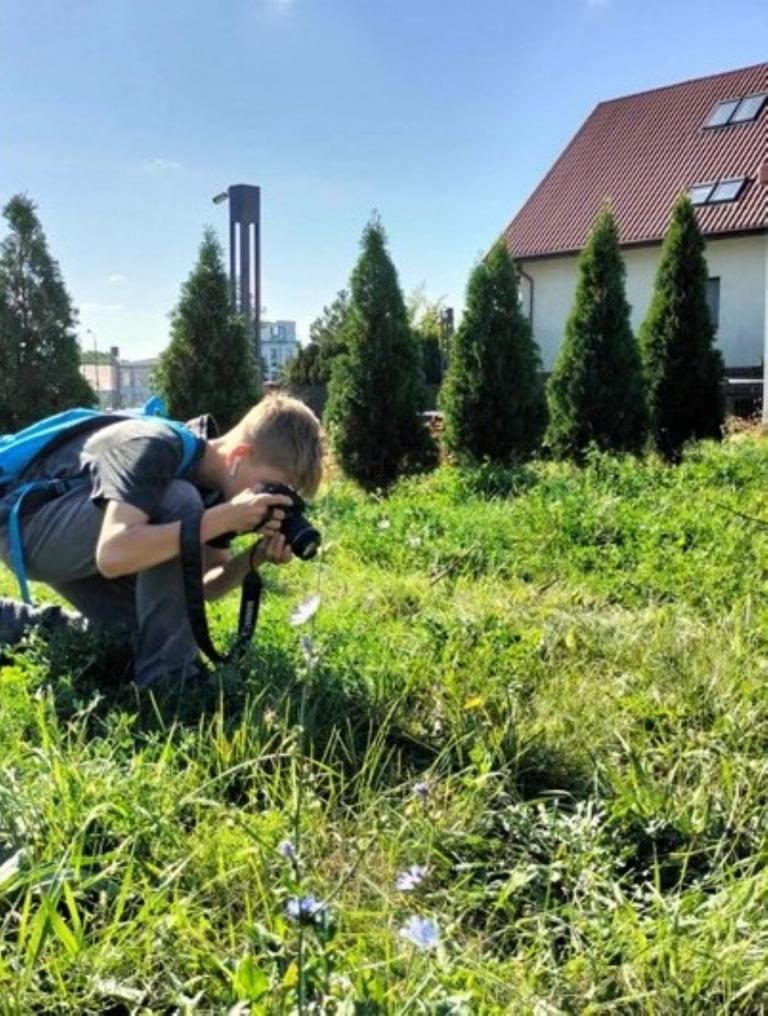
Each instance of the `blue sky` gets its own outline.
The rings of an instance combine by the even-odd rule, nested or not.
[[[213,224],[225,238],[226,206],[213,207],[210,197],[233,182],[257,183],[263,187],[263,300],[269,317],[296,318],[302,339],[312,318],[346,281],[355,259],[361,230],[372,209],[380,211],[405,291],[422,284],[460,309],[468,270],[515,212],[598,100],[766,60],[768,17],[760,0],[393,0],[0,0],[0,202],[19,190],[33,197],[81,319],[81,333],[93,328],[101,349],[116,343],[127,356],[150,356],[167,341],[167,315],[193,262],[204,225]]]

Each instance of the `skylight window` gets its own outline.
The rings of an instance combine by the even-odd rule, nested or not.
[[[765,102],[766,98],[766,94],[758,94],[745,97],[741,101],[737,109],[731,118],[730,122],[734,123],[751,121],[757,118]]]
[[[691,187],[689,191],[689,195],[691,202],[695,205],[702,205],[706,204],[715,186],[714,182],[713,183],[697,184]]]
[[[760,113],[767,97],[766,92],[718,102],[714,108],[705,124],[706,128],[720,127],[737,123],[745,123],[755,120]]]
[[[709,197],[708,203],[715,203],[732,201],[737,198],[745,182],[744,178],[723,180],[718,183]]]
[[[714,182],[695,184],[689,188],[689,196],[692,203],[698,206],[729,202],[737,199],[746,181],[746,178],[731,178]]]
[[[714,109],[705,125],[707,127],[714,127],[726,125],[730,121],[731,117],[738,107],[740,103],[738,99],[718,103]]]

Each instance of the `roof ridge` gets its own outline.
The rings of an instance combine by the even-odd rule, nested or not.
[[[641,90],[599,101],[596,106],[602,106],[655,93],[674,89],[718,78],[723,78],[743,74],[763,67],[768,74],[768,62],[761,62],[746,67],[738,68],[729,71],[717,72],[703,76],[685,79],[674,83]]]

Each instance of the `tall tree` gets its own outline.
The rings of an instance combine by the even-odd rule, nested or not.
[[[639,335],[647,385],[651,436],[656,447],[669,460],[678,459],[684,442],[693,439],[721,437],[724,413],[721,385],[723,366],[721,354],[715,347],[715,331],[707,301],[708,270],[704,252],[704,242],[692,203],[687,195],[682,195],[675,204],[664,242],[656,275],[653,299]]]
[[[375,216],[366,226],[362,236],[360,256],[351,276],[351,299],[343,331],[346,352],[333,360],[326,419],[336,456],[343,470],[367,489],[389,486],[401,472],[433,463],[436,457],[435,446],[419,413],[423,408],[424,395],[421,357],[417,342],[409,326],[406,309],[395,268],[387,252],[385,231]]]
[[[344,324],[349,305],[349,296],[346,290],[340,290],[330,305],[325,306],[320,314],[310,325],[309,333],[310,341],[286,366],[285,379],[288,384],[297,385],[325,385],[330,381],[331,367],[334,358],[344,352]]]
[[[507,464],[527,458],[539,445],[545,419],[545,409],[539,351],[520,306],[516,268],[503,239],[499,239],[485,259],[473,269],[468,283],[466,309],[452,344],[450,360],[440,400],[445,420],[445,441],[447,448],[457,456],[490,460],[499,464]]]
[[[51,256],[33,202],[23,195],[15,195],[2,210],[10,230],[0,246],[0,432],[15,431],[35,420],[73,406],[94,406],[97,401],[95,393],[80,372],[80,351],[75,333],[76,315],[65,287],[58,264]]]
[[[566,325],[564,340],[548,388],[550,420],[545,441],[555,455],[579,457],[592,442],[602,450],[639,451],[645,442],[647,416],[644,386],[639,350],[630,326],[630,308],[625,295],[625,266],[620,252],[616,222],[610,210],[606,208],[599,214],[579,262],[579,273],[574,304]]]
[[[429,300],[426,294],[424,285],[420,285],[409,296],[406,303],[410,325],[418,341],[422,356],[425,383],[434,388],[440,387],[443,377],[443,351],[442,346],[444,330],[442,315],[445,299]]]
[[[161,356],[154,378],[158,389],[166,401],[171,416],[183,419],[207,412],[211,413],[221,429],[228,429],[258,400],[259,382],[254,348],[244,320],[231,310],[228,280],[220,245],[212,229],[206,229],[199,250],[198,259],[190,275],[182,286],[180,299],[171,316],[171,341]]]

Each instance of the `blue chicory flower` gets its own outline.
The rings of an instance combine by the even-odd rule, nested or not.
[[[286,907],[286,915],[291,919],[303,924],[312,924],[322,919],[327,911],[327,905],[321,901],[317,900],[314,895],[310,894],[300,898],[292,896],[288,901]]]
[[[424,879],[428,871],[427,865],[414,865],[409,868],[399,873],[395,882],[396,889],[404,892],[411,891],[417,887]]]
[[[423,918],[413,914],[400,929],[400,936],[408,941],[417,948],[424,951],[436,948],[439,943],[439,929],[437,924],[432,918]]]
[[[291,840],[286,839],[286,840],[281,841],[277,848],[279,853],[286,859],[293,861],[297,859],[297,854],[295,846]]]

